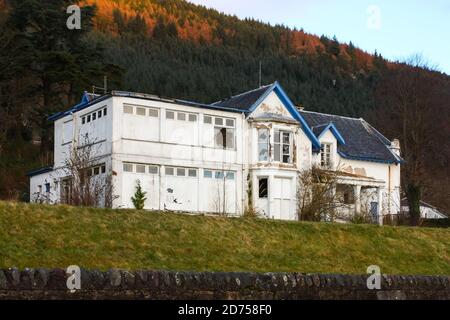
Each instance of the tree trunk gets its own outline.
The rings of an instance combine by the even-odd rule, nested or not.
[[[413,183],[409,183],[407,186],[407,191],[406,189],[408,203],[409,211],[411,222],[412,225],[418,225],[420,217],[420,206],[421,192],[421,188],[420,186]]]

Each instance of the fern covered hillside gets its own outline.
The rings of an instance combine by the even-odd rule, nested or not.
[[[411,166],[412,178],[406,169],[402,173],[403,190],[407,190],[410,183],[419,184],[422,199],[450,213],[450,192],[440,187],[450,183],[448,138],[450,134],[450,77],[442,73],[386,60],[379,54],[370,54],[359,49],[352,43],[340,43],[338,39],[308,33],[308,30],[292,29],[282,25],[273,25],[250,19],[243,20],[181,0],[79,0],[82,10],[82,29],[76,32],[66,29],[67,7],[74,1],[28,0],[0,0],[0,96],[0,116],[7,121],[0,122],[0,199],[28,200],[28,182],[25,171],[53,164],[53,141],[52,124],[46,120],[49,115],[78,103],[81,93],[94,85],[103,86],[103,75],[108,76],[108,88],[156,94],[162,96],[210,103],[257,87],[259,65],[261,61],[263,85],[278,80],[296,105],[314,111],[365,118],[390,139],[399,138],[402,145],[403,156]],[[421,95],[410,99],[398,99],[396,92],[417,92]],[[398,88],[398,84],[410,84],[422,89]],[[397,101],[408,101],[406,108],[398,109]],[[412,115],[412,119],[405,119],[405,115]],[[418,107],[413,101],[422,101]]]
[[[391,227],[380,227],[372,225],[344,225],[321,223],[286,222],[254,219],[193,216],[171,213],[124,210],[112,210],[23,204],[11,202],[0,202],[0,268],[15,266],[20,267],[66,267],[74,264],[87,268],[161,269],[206,271],[279,271],[364,274],[369,265],[379,265],[383,273],[396,274],[450,274],[450,229],[440,229]]]

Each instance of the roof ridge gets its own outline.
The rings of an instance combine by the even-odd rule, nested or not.
[[[362,121],[361,120],[365,121],[364,120],[364,119],[360,117],[360,118],[345,116],[334,114],[325,113],[321,112],[305,110],[297,110],[300,112],[314,113],[329,116],[334,116],[347,119]]]
[[[211,103],[213,105],[217,103],[223,102],[227,100],[241,96],[245,94],[251,93],[253,92],[261,89],[270,87],[274,85],[275,83],[276,82],[269,84],[244,92],[234,95],[231,96],[227,98]]]

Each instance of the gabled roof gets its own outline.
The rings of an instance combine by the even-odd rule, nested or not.
[[[232,97],[212,104],[216,106],[239,108],[239,109],[248,114],[252,113],[264,100],[271,92],[275,92],[295,120],[299,121],[304,132],[311,141],[314,148],[320,148],[320,143],[319,141],[287,95],[279,83],[277,81],[271,84],[261,87],[257,89],[242,93]]]
[[[56,113],[48,117],[49,122],[50,121],[54,121],[72,113],[76,112],[85,108],[93,103],[95,103],[105,99],[110,95],[106,95],[102,96],[97,94],[89,93],[85,91],[82,96],[81,102],[74,106],[70,109],[65,111]]]
[[[390,150],[391,142],[363,119],[361,118],[352,118],[335,115],[326,114],[302,110],[300,113],[311,128],[317,127],[319,129],[312,129],[316,134],[327,127],[332,123],[338,133],[341,135],[346,144],[338,144],[338,153],[344,158],[355,160],[370,161],[385,163],[400,163],[404,161]]]
[[[53,171],[53,166],[49,166],[45,167],[30,171],[26,173],[26,176],[31,177],[45,173],[47,173]]]
[[[216,106],[232,108],[242,110],[243,112],[247,112],[251,109],[253,105],[270,91],[273,84],[269,84],[256,89],[252,90],[230,97],[211,104],[214,106]]]
[[[320,139],[329,129],[335,137],[339,144],[345,144],[345,140],[342,136],[339,131],[336,127],[332,122],[324,124],[311,127],[314,134],[315,134],[318,139]]]

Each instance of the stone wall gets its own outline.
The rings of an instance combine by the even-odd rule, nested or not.
[[[68,290],[66,284],[68,275],[64,269],[30,269],[20,270],[13,268],[0,270],[0,299],[450,299],[450,276],[382,276],[381,290],[369,290],[366,285],[367,275],[311,274],[289,273],[263,273],[193,272],[149,271],[139,271],[111,270],[104,272],[96,270],[81,270],[81,289],[73,293]]]

